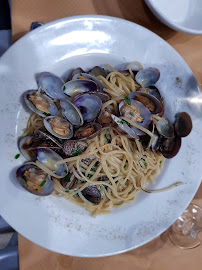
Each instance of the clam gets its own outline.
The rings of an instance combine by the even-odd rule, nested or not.
[[[79,68],[74,69],[71,74],[70,76],[70,80],[72,80],[73,77],[78,74],[84,73],[84,70],[82,68],[78,67]]]
[[[100,133],[102,128],[101,124],[100,124],[96,122],[90,122],[92,123],[88,123],[84,125],[75,131],[74,136],[74,138],[81,140],[90,139],[94,138],[96,136]]]
[[[32,111],[43,117],[47,116],[48,115],[56,115],[58,111],[58,110],[52,99],[40,91],[38,90],[29,90],[25,92],[23,96],[26,104]]]
[[[39,90],[40,90],[44,91],[47,95],[54,99],[65,99],[66,97],[62,90],[62,86],[64,85],[64,81],[62,79],[55,75],[49,72],[43,72],[38,74],[37,75],[37,82]]]
[[[101,92],[103,92],[104,86],[96,77],[86,73],[80,73],[82,74],[77,74],[71,79],[74,80],[82,80],[84,79],[92,81],[95,83],[96,83],[96,84],[98,88],[97,90]]]
[[[174,128],[172,124],[167,120],[167,123],[161,122],[163,121],[158,121],[157,126],[156,124],[157,131],[158,129],[159,134],[166,138],[170,138],[174,137]]]
[[[108,102],[106,101],[110,100],[110,96],[106,93],[97,91],[93,92],[89,92],[87,93],[92,94],[98,97],[98,99],[99,97],[102,102],[103,103]]]
[[[118,117],[112,114],[111,116],[112,118],[114,128],[115,126],[119,132],[129,138],[133,139],[137,139],[139,138],[136,132],[126,124],[127,123]]]
[[[172,158],[179,152],[181,145],[181,137],[175,136],[171,138],[168,138],[162,137],[160,143],[159,149],[161,153],[162,153],[165,158],[170,159],[168,158]]]
[[[38,148],[45,148],[58,149],[60,148],[58,144],[54,142],[57,140],[52,141],[51,139],[47,138],[42,138],[36,135],[34,136],[30,136],[22,137],[19,141],[19,149],[23,156],[28,160],[35,160],[36,158],[35,152],[34,150]]]
[[[185,112],[181,112],[176,115],[175,123],[174,126],[175,124],[175,128],[176,134],[180,137],[186,137],[191,132],[192,128],[192,121],[190,115]]]
[[[62,160],[62,157],[59,155],[54,151],[50,149],[46,148],[42,149],[35,149],[36,155],[37,160],[41,163],[46,167],[56,174],[60,176],[61,176],[65,177],[68,172],[68,168],[66,164],[61,164],[57,165],[56,162]]]
[[[62,144],[62,148],[67,157],[76,156],[80,154],[85,151],[87,147],[87,143],[83,141],[77,140],[67,140]]]
[[[95,77],[99,76],[103,76],[105,78],[107,76],[107,72],[102,68],[98,66],[94,66],[89,72],[89,74]]]
[[[163,111],[163,108],[160,102],[155,96],[139,91],[133,91],[135,92],[131,92],[128,96],[129,99],[133,99],[138,101],[142,103],[145,107],[147,107],[149,111],[153,114],[157,114],[162,115]]]
[[[87,187],[81,191],[82,195],[89,201],[95,204],[99,204],[102,198],[100,190],[95,186],[89,186]]]
[[[74,174],[69,173],[67,176],[59,180],[61,185],[66,189],[67,189],[67,190],[72,188],[75,184],[77,181],[77,179]]]
[[[25,136],[27,137],[22,137],[19,142],[19,149],[22,155],[28,160],[35,160],[35,153],[34,151],[30,151],[29,148],[30,146],[33,142],[33,136]]]
[[[139,91],[147,93],[155,97],[161,102],[161,95],[157,87],[153,86],[149,86],[145,88],[140,88]]]
[[[16,177],[20,185],[28,191],[33,194],[41,196],[45,196],[49,195],[53,192],[54,186],[52,181],[50,175],[49,175],[39,168],[37,166],[29,164],[25,164],[18,168],[16,172]]]
[[[62,144],[54,137],[48,133],[44,130],[37,130],[36,135],[37,137],[38,135],[38,139],[41,143],[41,147],[34,147],[37,148],[56,148],[54,149],[62,148]],[[43,144],[48,144],[51,146],[49,147],[43,147]]]
[[[150,111],[141,103],[135,100],[130,99],[126,99],[126,101],[124,101],[120,102],[119,107],[120,114],[125,117],[136,123],[141,126],[147,128],[152,120]],[[144,135],[145,133],[137,128],[133,126],[134,127],[130,127],[138,134],[136,135]]]
[[[143,69],[139,71],[138,71],[135,77],[136,80],[138,84],[139,84],[144,88],[153,85],[158,81],[160,76],[160,71],[156,68],[151,67]]]
[[[83,125],[83,117],[80,111],[74,104],[67,100],[60,100],[60,106],[63,108],[62,113],[63,117],[65,117],[72,125],[79,126]]]
[[[83,120],[87,122],[91,122],[92,121],[99,116],[102,106],[102,101],[96,96],[92,94],[91,94],[86,93],[82,94],[75,96],[73,102],[75,106],[79,109],[83,117]]]
[[[81,79],[77,79],[66,82],[62,87],[64,93],[68,96],[73,97],[77,95],[78,94],[86,92],[92,92],[97,91],[97,84],[91,80]]]
[[[112,119],[111,116],[111,112],[105,108],[106,109],[103,109],[98,119],[98,122],[103,125],[107,125],[111,123]]]
[[[58,138],[63,139],[70,139],[73,135],[73,128],[72,124],[68,122],[68,121],[61,117],[55,116],[49,116],[44,119],[44,125],[47,130],[48,131],[53,135]]]

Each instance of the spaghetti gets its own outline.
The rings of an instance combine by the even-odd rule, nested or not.
[[[112,208],[121,206],[127,203],[134,201],[139,190],[143,190],[150,192],[145,189],[149,182],[154,183],[155,179],[159,174],[163,166],[165,159],[160,152],[154,153],[149,149],[145,150],[139,140],[132,140],[123,135],[114,127],[104,127],[100,133],[92,139],[86,141],[87,147],[85,152],[77,156],[65,158],[57,164],[66,163],[69,169],[68,179],[73,175],[75,180],[73,186],[67,190],[61,183],[56,174],[51,174],[54,184],[54,195],[68,199],[90,211],[94,217],[99,214],[109,213]],[[134,79],[134,74],[132,70],[132,65],[136,64],[141,70],[142,66],[137,62],[132,62],[129,67],[129,74],[120,73],[110,66],[107,67],[112,70],[105,79],[102,75],[97,77],[104,86],[104,91],[110,95],[111,99],[102,105],[102,110],[113,111],[117,116],[118,112],[119,102],[125,98],[129,93],[138,90],[139,86]],[[35,131],[44,127],[43,118],[36,114],[34,114],[29,118],[26,130],[22,136],[33,135]],[[101,200],[98,204],[90,202],[82,193],[88,186],[95,186],[100,192],[101,196]],[[142,130],[150,136],[153,141],[154,133],[142,127],[132,121],[122,117],[122,119]],[[46,171],[46,167],[38,162],[36,165]],[[160,120],[161,117],[155,116],[154,121]],[[50,169],[46,172],[50,174]]]

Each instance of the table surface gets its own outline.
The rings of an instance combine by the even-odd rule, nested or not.
[[[74,15],[95,14],[112,16],[126,19],[141,25],[149,29],[160,36],[176,49],[185,60],[192,70],[199,84],[202,85],[201,67],[202,59],[202,36],[194,36],[174,31],[161,23],[150,11],[143,0],[83,0],[42,0],[36,0],[32,1],[24,0],[12,0],[12,24],[13,42],[14,42],[29,31],[32,21],[38,21],[45,23],[57,19]],[[168,270],[166,269],[188,270],[192,269],[197,270],[201,269],[202,261],[202,246],[191,250],[183,250],[176,247],[169,241],[166,232],[164,234],[147,244],[133,251],[123,254],[105,258],[92,259],[76,258],[57,254],[44,249],[32,243],[19,235],[19,244],[20,266],[20,270],[45,269],[53,270],[62,269],[69,269],[73,270],[82,269],[101,269],[106,270],[116,268],[117,270],[121,269],[156,270],[161,269]],[[194,202],[202,207],[202,185],[194,198]]]

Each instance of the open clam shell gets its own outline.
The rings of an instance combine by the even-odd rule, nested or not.
[[[73,103],[68,100],[60,100],[60,106],[63,108],[62,113],[63,117],[64,117],[72,124],[76,126],[79,126],[83,125],[83,117],[79,109]]]
[[[42,93],[38,90],[29,90],[25,92],[23,96],[26,104],[32,111],[43,117],[45,117],[48,115],[56,115],[58,111],[58,110],[52,99],[43,93]],[[31,95],[32,97],[33,95],[37,95],[36,99],[35,99],[38,105],[36,106],[30,99]],[[45,104],[41,104],[41,101],[42,97],[45,101],[46,99]],[[41,108],[41,110],[38,109]]]
[[[68,168],[66,164],[62,164],[56,165],[56,162],[62,160],[62,157],[56,153],[56,152],[51,149],[46,149],[48,148],[44,149],[35,149],[36,155],[37,160],[41,163],[46,167],[56,174],[60,176],[66,177],[64,176],[67,175],[68,171]]]
[[[82,77],[88,80],[95,82],[98,88],[97,90],[101,92],[103,92],[104,86],[96,77],[86,73],[80,73],[82,74],[77,74],[71,79],[75,80],[79,80],[77,79],[82,80],[79,78],[83,78]]]
[[[163,112],[163,108],[159,100],[154,96],[147,93],[146,93],[139,91],[133,91],[135,92],[131,92],[128,96],[129,99],[133,99],[138,101],[142,103],[143,105],[149,109],[152,114],[161,114]]]
[[[91,122],[92,121],[99,116],[102,106],[102,101],[96,96],[92,94],[87,93],[83,93],[85,94],[82,94],[75,96],[73,102],[75,106],[79,109],[83,117],[83,120],[87,122]]]
[[[25,136],[27,137],[22,137],[19,141],[19,149],[22,155],[28,160],[34,160],[36,159],[35,154],[35,152],[34,151],[30,151],[29,148],[32,143],[33,143],[33,138],[35,137],[31,136]]]
[[[67,82],[62,86],[63,92],[64,93],[69,96],[72,97],[76,96],[78,94],[86,92],[90,92],[97,91],[97,84],[91,80],[79,79],[75,79]],[[76,73],[76,75],[74,77],[78,75]]]
[[[36,183],[36,187],[38,188],[34,188],[34,186],[30,187],[32,186],[28,185],[27,180],[25,174],[26,171],[30,169],[39,169],[37,166],[29,164],[25,164],[23,165],[17,169],[16,173],[16,177],[20,185],[24,188],[31,193],[32,193],[39,196],[45,196],[49,195],[53,192],[54,188],[53,182],[52,181],[50,175],[47,174],[45,180],[40,184]],[[34,180],[33,181],[34,183]]]
[[[56,116],[49,116],[51,117],[46,117],[44,120],[44,125],[48,132],[49,132],[56,137],[62,139],[70,139],[73,135],[73,128],[72,124],[68,122],[68,121],[63,118]],[[54,119],[58,120],[58,128],[57,126],[54,132],[54,129],[53,124],[51,124],[51,121]],[[66,123],[67,125],[67,127],[61,127],[59,126],[60,122],[61,124]],[[59,128],[60,133],[59,133],[55,131]],[[64,132],[64,135],[61,135],[61,131]]]
[[[129,138],[133,139],[137,139],[139,138],[136,132],[125,123],[125,121],[124,121],[118,117],[112,114],[111,116],[112,118],[114,128],[115,126],[119,132]]]
[[[137,124],[143,127],[147,128],[152,120],[150,111],[141,103],[135,100],[130,99],[132,100],[130,100],[131,105],[135,106],[139,111],[139,113],[142,119],[143,119],[142,122],[139,122],[135,121]],[[123,106],[128,105],[124,102],[126,101],[122,101],[121,103],[120,101],[119,108],[120,114],[126,117],[122,111]],[[139,129],[133,126],[131,127],[137,134],[138,135],[145,135],[145,133]],[[135,117],[134,113],[132,117],[132,115],[130,115],[130,119],[133,120],[133,117]],[[127,106],[130,108],[130,105]]]
[[[74,132],[74,138],[77,139],[82,140],[91,139],[98,135],[101,132],[102,128],[101,124],[100,124],[96,122],[90,122],[92,123],[88,123],[78,129]]]
[[[38,88],[43,91],[49,96],[54,99],[62,99],[66,98],[66,97],[62,90],[62,86],[64,85],[64,81],[59,77],[49,72],[42,72],[38,74],[37,74],[36,78],[37,80]]]

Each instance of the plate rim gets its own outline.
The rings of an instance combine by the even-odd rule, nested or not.
[[[165,16],[161,10],[160,10],[155,6],[155,2],[152,0],[145,0],[146,3],[149,8],[160,21],[169,27],[176,31],[179,31],[187,34],[196,35],[201,35],[202,33],[202,29],[200,30],[198,30],[194,28],[190,28],[182,26],[180,26],[169,19],[169,17]]]

